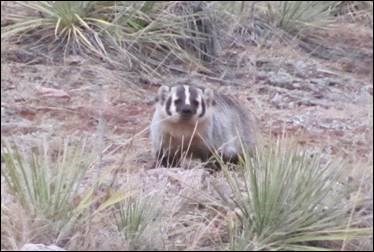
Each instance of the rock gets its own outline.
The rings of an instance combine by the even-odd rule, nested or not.
[[[283,101],[283,96],[277,92],[271,99],[271,104],[277,108],[278,109],[284,108]]]
[[[155,168],[133,176],[131,181],[137,181],[138,186],[142,184],[142,191],[146,193],[163,188],[167,189],[168,192],[177,195],[185,193],[189,193],[188,190],[192,188],[196,190],[202,190],[205,184],[205,180],[209,173],[206,169],[199,168],[195,169],[171,168]]]
[[[296,61],[293,65],[295,73],[296,76],[300,78],[306,78],[308,74],[310,74],[311,73],[307,72],[308,70],[308,66],[304,61],[298,60],[300,61]]]
[[[66,250],[57,246],[52,244],[53,245],[47,245],[49,246],[42,244],[36,244],[28,243],[24,245],[23,246],[20,250],[21,251],[66,251]]]
[[[270,76],[269,79],[271,85],[293,90],[294,88],[292,85],[294,78],[288,73],[283,70],[280,70],[280,71],[276,73],[274,72],[269,73]]]
[[[42,97],[62,98],[65,98],[70,100],[71,97],[70,96],[67,92],[61,89],[50,88],[41,86],[35,88],[38,95],[39,95]]]

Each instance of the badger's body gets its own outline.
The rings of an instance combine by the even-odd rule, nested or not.
[[[163,86],[159,89],[156,107],[151,124],[151,138],[153,151],[157,159],[161,160],[161,164],[165,166],[173,166],[178,164],[181,158],[190,156],[205,161],[209,159],[213,153],[219,153],[225,161],[229,161],[236,162],[241,154],[243,147],[250,148],[254,146],[255,142],[255,138],[253,132],[253,121],[247,111],[243,110],[241,106],[234,98],[220,94],[215,94],[209,89],[203,89],[186,85],[180,85],[171,88]]]

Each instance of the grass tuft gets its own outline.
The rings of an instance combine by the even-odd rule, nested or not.
[[[309,250],[328,249],[327,242],[352,240],[362,237],[368,237],[372,235],[372,228],[359,228],[359,224],[365,223],[366,217],[356,215],[357,218],[352,218],[351,212],[358,207],[349,200],[342,184],[342,174],[343,163],[328,161],[320,154],[313,154],[312,156],[305,151],[300,151],[296,148],[278,141],[275,145],[268,148],[258,149],[253,157],[247,156],[240,167],[239,175],[235,175],[224,169],[225,177],[233,193],[232,202],[235,206],[235,212],[236,218],[230,218],[230,240],[228,244],[228,249],[233,250]],[[350,225],[346,224],[349,219]]]
[[[212,26],[209,16],[203,6],[198,6],[194,3],[186,2],[137,2],[67,1],[49,2],[51,1],[25,2],[20,1],[16,4],[29,11],[23,15],[10,15],[6,17],[13,23],[2,27],[1,38],[6,39],[14,38],[28,46],[35,48],[42,48],[50,53],[55,52],[60,55],[83,54],[98,57],[116,65],[142,71],[151,74],[158,74],[160,70],[170,67],[171,60],[194,65],[205,69],[203,62],[210,61],[214,53],[212,49]]]
[[[268,3],[267,8],[266,14],[269,20],[277,27],[287,32],[295,35],[297,33],[305,29],[313,27],[314,28],[324,28],[333,22],[334,18],[331,14],[332,10],[334,10],[338,2],[334,1],[278,1],[280,2]]]
[[[108,194],[103,198],[97,197],[97,192],[101,187],[101,181],[97,181],[96,185],[86,189],[83,183],[84,179],[88,170],[94,163],[94,154],[87,149],[85,140],[78,144],[74,144],[67,139],[60,145],[61,148],[55,152],[51,151],[46,140],[44,138],[41,145],[34,148],[30,151],[22,150],[16,144],[6,140],[2,140],[2,159],[4,163],[0,172],[4,178],[8,191],[28,214],[28,219],[32,220],[29,224],[31,230],[37,230],[35,233],[31,232],[28,239],[32,242],[51,241],[64,245],[69,239],[78,223],[86,223],[90,218],[123,200],[130,195],[117,192],[112,192]]]
[[[142,195],[138,195],[135,197],[130,197],[122,202],[117,204],[115,215],[117,228],[120,233],[126,242],[129,250],[161,249],[155,245],[159,243],[156,240],[160,238],[160,228],[157,224],[161,222],[160,218],[161,216],[161,209],[156,197],[151,195],[146,196]]]

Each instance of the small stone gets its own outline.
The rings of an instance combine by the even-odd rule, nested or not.
[[[47,245],[49,246],[42,244],[37,244],[27,243],[19,250],[22,251],[66,251],[66,250],[57,246],[52,244],[53,245]]]
[[[277,73],[273,73],[272,76],[271,74],[269,80],[272,85],[284,88],[293,89],[292,84],[292,83],[294,80],[292,76],[283,70],[282,72],[282,70]]]

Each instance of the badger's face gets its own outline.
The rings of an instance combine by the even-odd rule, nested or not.
[[[204,119],[209,113],[211,108],[214,104],[213,96],[213,92],[209,89],[203,90],[199,88],[186,85],[180,85],[173,87],[163,86],[159,88],[157,100],[159,108],[162,112],[163,117],[167,120],[174,122],[189,122],[194,123],[198,120]]]

